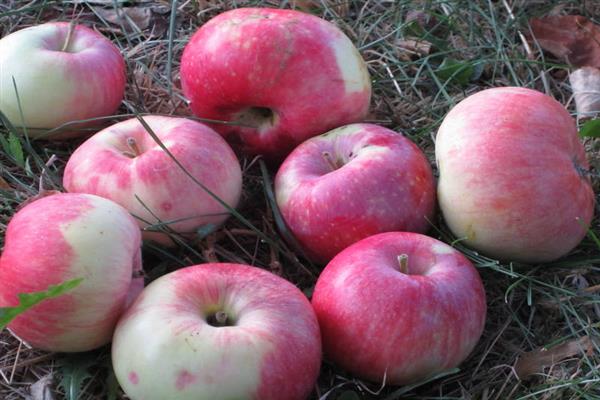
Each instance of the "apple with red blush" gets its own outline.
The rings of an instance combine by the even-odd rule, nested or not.
[[[8,326],[13,333],[33,347],[54,352],[71,352],[88,351],[110,342],[116,324],[121,314],[143,288],[143,278],[141,272],[141,237],[138,225],[125,209],[110,200],[87,194],[60,194],[47,196],[29,203],[15,214],[8,224],[3,252],[0,258],[0,307],[13,307],[19,304],[18,294],[38,292],[69,280],[82,278],[81,283],[71,291],[58,297],[45,300],[14,319]]]
[[[15,31],[0,40],[0,110],[16,128],[26,128],[30,137],[61,138],[81,135],[100,125],[99,120],[80,124],[64,125],[73,122],[109,116],[116,112],[124,96],[125,84],[125,62],[120,52],[112,42],[97,32],[84,26],[62,22],[51,22]]]
[[[239,162],[233,151],[221,136],[204,124],[187,119],[161,116],[143,116],[144,120],[151,132],[136,118],[115,124],[95,134],[81,145],[70,157],[65,168],[63,184],[67,191],[95,194],[112,200],[123,206],[138,218],[141,227],[146,229],[142,237],[168,245],[173,243],[167,232],[172,232],[188,237],[192,236],[203,226],[218,226],[230,215],[227,207],[234,208],[238,203],[242,186],[242,176]],[[183,169],[174,161],[171,155],[181,163]],[[167,153],[160,145],[159,140],[171,154]],[[166,232],[160,232],[159,226],[166,227]],[[156,135],[159,141],[154,140],[150,132]],[[198,185],[187,173],[204,186]]]
[[[574,120],[560,103],[543,93],[530,89],[514,87],[504,87],[484,90],[466,98],[454,107],[443,120],[436,137],[436,157],[439,168],[438,198],[444,218],[452,232],[466,244],[486,255],[507,261],[538,263],[553,261],[565,255],[575,248],[585,236],[592,219],[595,201],[584,147],[579,139]]]
[[[285,160],[277,173],[275,180],[276,201],[287,226],[309,258],[316,262],[325,263],[346,247],[368,236],[387,231],[411,231],[423,233],[428,230],[435,207],[435,185],[430,165],[422,151],[407,138],[386,128],[372,124],[351,124],[310,139],[298,146]]]
[[[232,122],[228,124],[213,124],[216,130],[233,142],[240,142],[244,150],[252,154],[261,154],[271,160],[281,160],[298,144],[306,139],[342,125],[361,121],[366,117],[371,95],[371,84],[365,63],[350,39],[335,25],[315,16],[294,10],[263,8],[239,8],[219,14],[200,27],[186,46],[181,61],[181,81],[184,94],[190,101],[191,110],[199,117]]]
[[[165,275],[150,284],[119,322],[113,338],[112,357],[115,374],[125,393],[133,399],[158,400],[170,399],[193,400],[249,399],[272,400],[305,400],[314,388],[321,364],[321,343],[318,322],[309,301],[299,289],[289,282],[267,271],[246,265],[213,263],[187,267]]]
[[[318,279],[311,302],[318,317],[322,335],[325,357],[357,377],[375,382],[391,385],[411,384],[457,366],[471,353],[481,336],[485,323],[486,307],[484,287],[476,269],[461,253],[444,243],[424,235],[406,232],[389,232],[368,237],[343,250],[325,268]]]

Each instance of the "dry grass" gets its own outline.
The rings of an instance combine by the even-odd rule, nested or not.
[[[487,87],[516,85],[534,88],[549,93],[573,110],[565,65],[547,60],[535,45],[528,52],[518,32],[528,33],[527,19],[552,12],[579,14],[591,17],[600,15],[600,6],[594,1],[509,0],[505,1],[367,0],[226,1],[190,0],[177,2],[175,19],[171,19],[170,1],[23,1],[5,0],[0,3],[0,36],[43,21],[77,19],[110,37],[122,50],[128,65],[128,90],[120,115],[142,112],[185,115],[189,112],[179,90],[178,63],[186,41],[199,25],[218,13],[236,6],[252,5],[302,8],[339,25],[357,45],[367,62],[375,85],[370,120],[405,133],[433,159],[433,139],[437,127],[450,107],[469,94]],[[488,298],[488,318],[484,335],[474,352],[458,371],[415,388],[382,388],[355,379],[326,361],[312,399],[548,399],[600,399],[599,349],[597,345],[600,311],[596,284],[600,283],[600,247],[589,237],[569,256],[551,265],[527,266],[501,264],[456,244],[473,260],[483,276]],[[232,217],[221,230],[170,251],[147,244],[144,249],[145,265],[150,280],[181,266],[213,260],[249,263],[282,275],[309,293],[320,270],[294,254],[278,235],[264,188],[264,178],[256,160],[241,157],[244,170],[244,196],[239,211],[273,242],[265,241]],[[57,385],[70,366],[82,371],[81,399],[113,398],[116,392],[110,372],[107,348],[86,355],[83,360],[30,350],[5,331],[0,334],[0,399],[22,399],[40,387],[63,399],[65,388]],[[78,142],[23,145],[30,164],[25,168],[16,165],[7,154],[0,154],[0,174],[10,187],[0,189],[0,235],[19,203],[37,193],[42,166],[54,154],[58,157],[44,180],[44,187],[59,189],[61,172],[70,152]],[[588,336],[586,352],[579,352],[526,380],[519,380],[515,372],[516,359],[523,353],[544,346],[550,346]],[[458,61],[469,73],[463,85],[439,72],[440,65],[447,57]],[[116,24],[109,21],[127,5],[150,13],[148,21],[134,14]],[[453,239],[439,216],[431,233],[451,243]],[[597,174],[599,162],[598,143],[585,143]],[[426,28],[408,21],[416,16]],[[593,177],[596,191],[600,188],[600,179]],[[7,134],[8,129],[0,127],[0,133]],[[598,228],[598,216],[592,227]]]

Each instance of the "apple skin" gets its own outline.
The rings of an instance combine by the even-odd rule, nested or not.
[[[293,234],[308,257],[316,262],[324,264],[349,245],[373,234],[389,231],[410,231],[423,233],[427,231],[435,210],[435,186],[431,168],[425,156],[415,144],[401,135],[386,128],[371,124],[351,124],[310,139],[300,145],[289,155],[281,166],[275,178],[275,191],[277,203],[288,228]],[[324,153],[329,153],[329,159],[336,165],[331,165]]]
[[[85,194],[68,194],[60,193],[41,198],[25,206],[14,215],[7,227],[4,250],[0,259],[0,307],[14,306],[18,304],[17,294],[46,290],[51,285],[55,285],[72,279],[83,278],[79,286],[61,296],[44,301],[14,319],[8,326],[11,331],[33,347],[54,352],[75,352],[92,350],[109,342],[118,319],[124,310],[143,289],[143,278],[141,272],[141,235],[137,224],[127,211],[115,203],[99,197]]]
[[[111,199],[142,219],[138,222],[142,228],[157,222],[180,221],[169,224],[169,228],[183,235],[191,235],[200,227],[207,224],[221,224],[228,216],[227,210],[189,177],[157,143],[138,120],[134,118],[111,126],[96,134],[83,143],[71,156],[65,168],[63,184],[67,191],[89,193]],[[159,139],[188,172],[231,207],[235,207],[238,203],[242,187],[242,176],[239,162],[233,151],[221,136],[205,125],[188,119],[158,116],[143,116],[144,120]],[[173,243],[166,233],[145,231],[142,237],[168,245]],[[132,158],[134,150],[127,144],[132,137],[141,155]]]
[[[534,90],[524,88],[506,87],[481,91],[460,102],[448,113],[439,129],[436,140],[436,157],[440,172],[438,194],[441,211],[452,232],[465,243],[484,254],[501,260],[531,263],[549,262],[569,253],[584,237],[593,215],[594,195],[589,177],[584,171],[589,169],[584,149],[579,140],[575,123],[563,106],[552,98]]]
[[[112,347],[113,366],[117,379],[128,396],[135,400],[229,400],[305,400],[312,390],[318,376],[321,359],[321,343],[318,322],[308,299],[291,283],[264,270],[244,265],[214,263],[187,267],[161,277],[149,285],[119,322],[114,335]],[[229,322],[226,326],[215,326],[208,323],[210,316],[220,311],[227,313]]]
[[[349,38],[334,25],[322,19],[299,11],[263,8],[241,8],[222,13],[200,27],[185,48],[181,62],[181,80],[184,93],[191,102],[192,111],[199,117],[227,121],[239,121],[238,125],[213,125],[216,130],[231,141],[241,141],[244,151],[254,154],[262,154],[270,160],[281,160],[298,144],[308,138],[342,125],[360,121],[366,117],[371,95],[371,84],[366,65]]]
[[[72,126],[48,136],[44,134],[47,130],[56,128],[68,122],[112,115],[116,112],[124,96],[125,84],[125,63],[119,51],[110,41],[100,34],[82,25],[74,25],[69,45],[66,51],[61,51],[69,32],[69,22],[52,22],[20,30],[6,36],[0,40],[0,109],[15,127],[24,127],[12,79],[15,78],[27,132],[31,137],[58,138],[72,137],[86,133],[78,128],[99,126],[98,122]]]
[[[326,267],[318,279],[312,299],[312,303],[318,318],[322,333],[325,356],[357,377],[377,382],[385,381],[389,385],[410,384],[459,365],[475,347],[484,329],[486,311],[485,292],[478,272],[462,254],[444,243],[424,235],[406,232],[389,232],[372,236],[354,244],[337,255]],[[398,256],[407,255],[408,274],[400,272]]]

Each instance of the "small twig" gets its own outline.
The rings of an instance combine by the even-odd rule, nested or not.
[[[12,384],[14,376],[16,371],[21,350],[23,342],[20,340],[19,339],[19,344],[15,358],[14,362],[9,379],[9,384]]]
[[[61,50],[63,52],[67,51],[71,42],[75,26],[75,20],[72,20],[69,25],[69,26],[66,39]]]
[[[57,159],[57,156],[53,153],[50,158],[45,164],[41,172],[40,177],[38,188],[38,192],[40,196],[43,196],[46,191],[46,190],[43,185],[43,182],[45,178],[47,178],[48,173],[47,169],[53,165]]]
[[[387,63],[383,63],[384,66],[387,72],[389,77],[391,78],[394,85],[400,96],[404,96],[403,95],[402,91],[399,85]]]

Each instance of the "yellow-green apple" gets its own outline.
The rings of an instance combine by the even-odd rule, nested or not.
[[[435,187],[431,168],[425,156],[414,143],[394,131],[372,124],[351,124],[310,139],[301,144],[285,159],[275,178],[276,200],[287,226],[296,238],[308,257],[319,263],[325,263],[350,244],[373,234],[390,231],[403,231],[426,232],[435,209]]]
[[[578,138],[575,122],[562,105],[550,97],[534,90],[514,87],[486,89],[462,101],[449,112],[439,129],[436,140],[436,156],[440,174],[438,190],[439,203],[446,222],[454,234],[470,246],[489,256],[504,260],[534,263],[554,260],[570,252],[584,237],[593,215],[594,197],[588,173],[589,168],[584,149]]]
[[[81,278],[82,282],[73,290],[56,298],[45,300],[14,319],[8,326],[13,333],[32,346],[49,351],[64,352],[88,351],[109,342],[118,319],[124,310],[143,288],[143,278],[141,272],[141,237],[138,225],[125,209],[113,202],[93,195],[60,193],[41,198],[20,209],[9,222],[6,233],[4,250],[0,259],[0,307],[14,306],[18,304],[18,294],[45,290],[51,285],[59,284],[68,280]]]
[[[69,127],[48,136],[44,134],[47,130],[55,128],[72,121],[84,120],[111,115],[117,110],[124,96],[125,82],[125,63],[118,49],[105,37],[93,30],[81,25],[74,25],[64,22],[52,22],[23,29],[8,35],[0,40],[0,109],[15,127],[27,127],[30,136],[39,136],[47,138],[61,138],[78,135],[86,132],[76,128],[97,126],[98,122]]]
[[[87,140],[71,155],[64,172],[63,185],[70,192],[79,192],[95,194],[112,200],[123,206],[139,219],[141,228],[161,223],[168,224],[170,230],[185,235],[192,235],[200,227],[209,224],[215,225],[224,221],[229,214],[228,210],[184,172],[152,136],[138,119],[134,118],[111,126],[99,132]],[[144,120],[160,141],[191,175],[231,208],[237,205],[241,192],[242,180],[240,164],[233,151],[221,136],[205,125],[188,119],[158,116],[144,116]],[[155,229],[144,232],[144,238],[168,244],[173,243],[165,233],[158,233]]]
[[[321,361],[321,344],[318,323],[311,305],[302,292],[289,282],[264,270],[240,264],[216,264],[193,265],[163,276],[149,285],[119,322],[115,331],[112,347],[113,366],[117,379],[128,396],[133,399],[156,400],[243,400],[305,400],[315,384]]]
[[[372,236],[356,243],[339,253],[325,268],[317,281],[312,301],[321,329],[325,356],[357,377],[393,385],[413,383],[460,364],[474,348],[483,331],[486,311],[485,293],[480,277],[473,265],[459,252],[442,242],[422,234],[405,232],[389,232]]]
[[[215,125],[216,131],[233,141],[241,141],[246,152],[262,154],[273,160],[281,160],[298,144],[308,138],[342,125],[362,120],[367,114],[371,93],[371,85],[366,65],[350,39],[336,26],[315,16],[292,10],[261,8],[240,8],[220,14],[200,27],[185,48],[181,62],[181,80],[184,93],[191,102],[191,109],[199,117],[236,122],[228,125]]]

